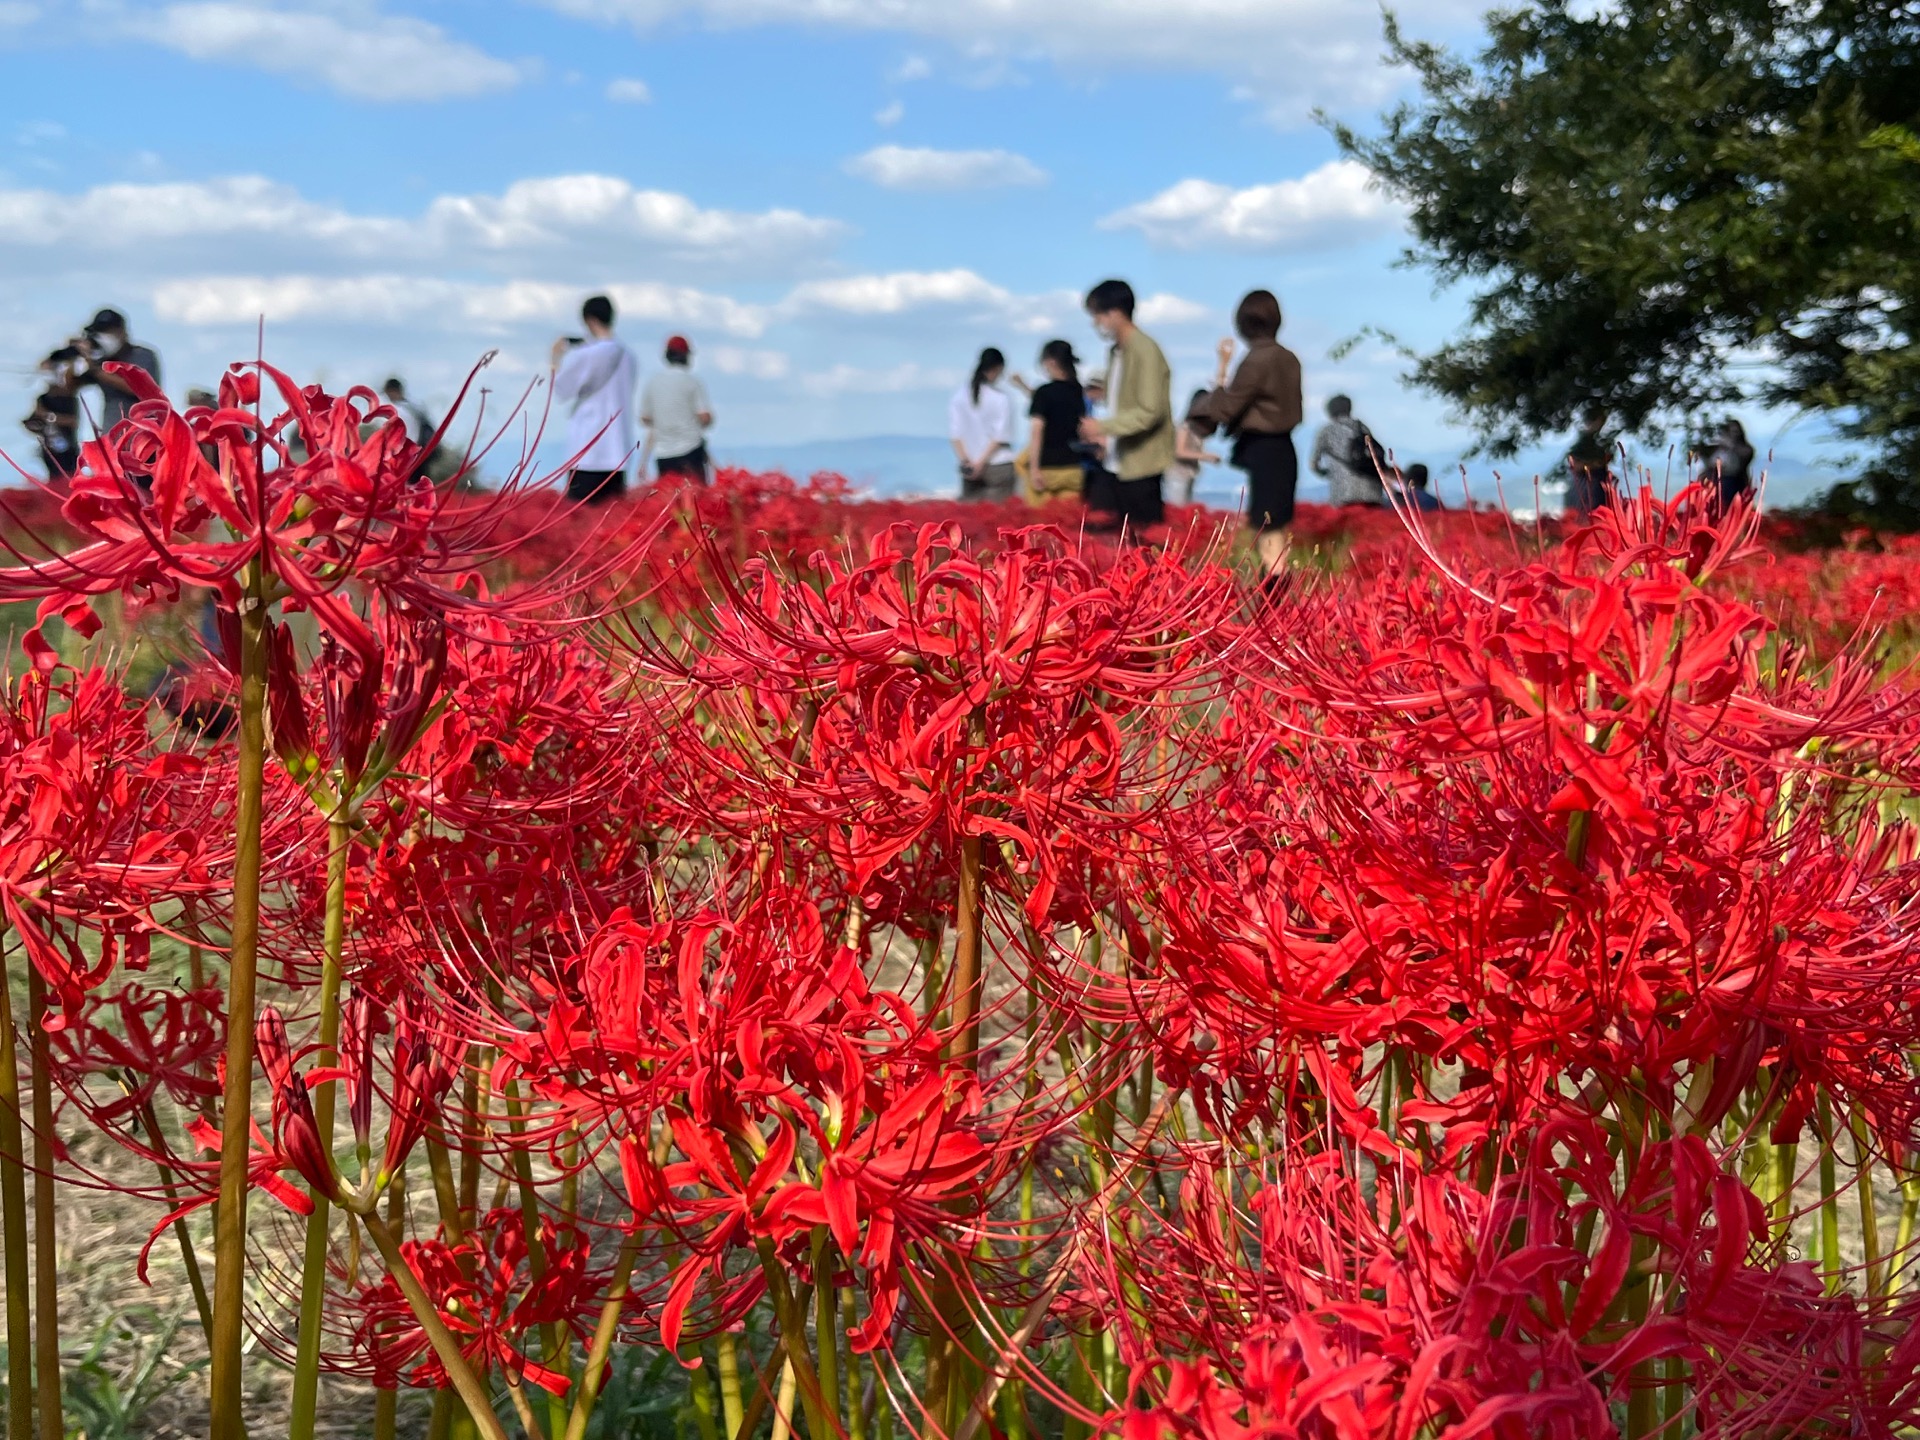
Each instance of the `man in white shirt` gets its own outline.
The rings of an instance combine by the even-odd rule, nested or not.
[[[563,337],[555,342],[552,353],[554,398],[572,406],[567,438],[573,466],[568,479],[568,498],[593,505],[625,494],[625,468],[635,450],[634,399],[638,370],[637,360],[613,335],[614,308],[609,298],[599,294],[585,301],[581,313],[588,335],[585,339]]]
[[[651,375],[642,392],[640,418],[649,433],[640,468],[643,475],[649,455],[657,458],[658,476],[680,475],[704,485],[708,480],[708,457],[703,434],[713,421],[712,406],[702,380],[690,371],[690,342],[678,334],[667,341],[664,354],[666,368]]]

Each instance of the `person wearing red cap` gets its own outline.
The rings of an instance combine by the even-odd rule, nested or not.
[[[665,368],[652,374],[643,388],[640,417],[648,432],[641,463],[643,474],[648,456],[655,456],[658,476],[681,475],[701,484],[707,483],[709,464],[704,435],[713,420],[712,407],[703,381],[690,370],[691,346],[686,338],[676,335],[667,340],[664,353]]]

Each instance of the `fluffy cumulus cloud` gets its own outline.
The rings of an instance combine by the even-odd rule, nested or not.
[[[693,19],[718,28],[780,24],[918,35],[945,42],[971,66],[1044,58],[1072,67],[1178,69],[1226,75],[1288,123],[1305,122],[1309,103],[1372,107],[1397,83],[1382,65],[1379,9],[1349,0],[1191,0],[1179,5],[1146,0],[1084,0],[1069,6],[1050,0],[538,0],[556,11],[607,23],[626,23],[645,31],[675,20]],[[1426,0],[1420,19],[1431,27],[1470,23],[1483,7],[1479,0]]]
[[[1185,179],[1146,200],[1110,214],[1100,222],[1103,229],[1139,231],[1157,248],[1186,250],[1218,248],[1274,253],[1310,250],[1336,244],[1350,244],[1391,229],[1398,224],[1400,209],[1376,188],[1366,167],[1351,160],[1332,161],[1302,177],[1239,189],[1203,179]]]
[[[1157,327],[1181,327],[1205,323],[1215,318],[1215,311],[1208,306],[1171,293],[1159,292],[1140,299],[1137,304],[1135,318],[1142,326]]]
[[[580,287],[537,280],[518,280],[495,284],[378,274],[338,277],[303,275],[263,276],[229,275],[191,277],[162,281],[152,291],[154,310],[161,319],[194,326],[251,326],[263,319],[275,324],[396,325],[460,334],[494,335],[525,326],[559,327],[572,322],[582,297]],[[637,322],[707,328],[735,337],[757,338],[767,326],[764,308],[693,288],[647,282],[604,285],[623,317]]]
[[[747,212],[705,208],[677,193],[642,188],[614,176],[582,174],[520,180],[497,194],[443,195],[414,217],[367,214],[309,200],[292,187],[252,175],[193,182],[100,185],[74,196],[40,189],[0,189],[0,252],[11,250],[137,256],[146,263],[180,253],[205,264],[211,256],[252,257],[265,241],[284,259],[317,256],[442,268],[451,261],[499,266],[530,257],[582,256],[603,267],[608,246],[620,246],[623,260],[642,254],[686,258],[709,268],[794,263],[825,252],[845,231],[839,222],[784,208]]]
[[[351,7],[351,12],[222,0],[200,3],[93,5],[88,20],[109,33],[147,41],[198,60],[242,65],[313,82],[357,99],[376,101],[430,101],[481,95],[513,88],[522,80],[522,68],[457,39],[437,25],[412,17],[385,13],[366,5]]]
[[[846,162],[847,171],[886,189],[941,192],[1038,185],[1046,181],[1047,173],[1024,156],[1002,149],[980,150],[941,150],[888,144],[876,147]]]
[[[851,316],[893,315],[930,307],[971,307],[977,309],[1002,309],[1014,299],[1011,292],[968,269],[959,268],[934,272],[911,271],[857,275],[802,283],[789,294],[784,307],[791,313],[828,311]]]

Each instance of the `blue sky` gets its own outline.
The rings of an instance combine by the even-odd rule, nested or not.
[[[1311,115],[1316,105],[1361,120],[1392,101],[1406,81],[1380,64],[1380,10],[1366,0],[426,0],[0,0],[0,267],[0,375],[25,412],[34,361],[107,303],[162,352],[170,392],[212,382],[227,359],[251,355],[262,315],[270,360],[337,385],[401,373],[430,405],[445,404],[476,357],[493,349],[494,415],[540,377],[552,337],[577,330],[580,299],[609,288],[623,310],[620,332],[651,366],[667,333],[691,335],[720,413],[715,449],[942,432],[946,397],[983,344],[999,344],[1022,370],[1053,334],[1095,350],[1077,295],[1108,273],[1132,280],[1184,386],[1200,383],[1237,295],[1257,284],[1279,291],[1313,405],[1341,389],[1402,456],[1449,467],[1470,442],[1436,402],[1401,385],[1399,357],[1372,343],[1334,363],[1329,350],[1367,324],[1428,345],[1457,324],[1462,302],[1393,263],[1405,240],[1397,210],[1342,161]],[[1478,5],[1425,0],[1402,16],[1419,35],[1471,43]]]

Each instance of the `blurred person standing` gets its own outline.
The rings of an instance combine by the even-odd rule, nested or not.
[[[1740,497],[1753,493],[1751,469],[1755,455],[1754,447],[1748,442],[1743,425],[1739,420],[1729,417],[1723,423],[1713,439],[1704,457],[1701,480],[1713,493],[1715,507],[1722,511]]]
[[[574,467],[569,473],[567,493],[571,500],[598,505],[626,493],[626,467],[635,452],[634,398],[639,367],[632,353],[614,337],[614,306],[606,295],[594,295],[584,303],[581,314],[587,337],[560,337],[551,352],[553,396],[572,407],[567,442]]]
[[[1229,368],[1238,347],[1231,337],[1219,342],[1215,388],[1194,406],[1195,415],[1223,429],[1233,440],[1231,463],[1247,475],[1248,525],[1254,532],[1262,570],[1270,576],[1285,566],[1299,473],[1297,448],[1292,433],[1303,419],[1302,372],[1298,356],[1277,342],[1283,316],[1276,295],[1265,289],[1248,292],[1235,310],[1235,329],[1247,352],[1229,379]]]
[[[424,447],[437,434],[438,424],[424,408],[410,397],[403,382],[397,377],[390,377],[383,385],[382,392],[388,403],[405,422],[409,437],[416,445]],[[437,482],[448,480],[461,470],[459,455],[444,444],[436,444],[422,461],[416,473]]]
[[[1383,454],[1370,429],[1352,413],[1352,402],[1346,395],[1335,395],[1326,404],[1327,423],[1317,433],[1309,467],[1328,482],[1330,503],[1336,506],[1382,506],[1387,502],[1381,481]]]
[[[1175,439],[1175,461],[1167,476],[1167,498],[1176,504],[1191,505],[1202,465],[1219,463],[1219,456],[1205,448],[1205,441],[1214,428],[1201,412],[1210,390],[1204,388],[1195,391],[1191,397],[1185,418],[1177,429]]]
[[[1078,448],[1080,425],[1089,410],[1086,393],[1078,378],[1078,358],[1067,340],[1048,340],[1039,357],[1046,380],[1032,392],[1030,407],[1030,501],[1082,494],[1086,486],[1082,451]]]
[[[1175,428],[1171,399],[1171,371],[1162,349],[1134,323],[1135,294],[1126,281],[1111,279],[1094,286],[1084,301],[1095,328],[1111,346],[1105,382],[1107,413],[1103,418],[1089,417],[1082,422],[1082,438],[1093,443],[1112,442],[1114,455],[1112,511],[1116,524],[1137,533],[1164,520],[1163,478],[1175,459]]]
[[[643,389],[639,415],[648,432],[639,469],[644,473],[649,455],[656,458],[658,477],[684,476],[704,485],[709,481],[709,459],[704,437],[714,418],[711,403],[703,381],[690,369],[691,345],[685,337],[674,335],[667,340],[664,351],[665,368],[651,375]]]
[[[1570,477],[1566,500],[1566,510],[1583,520],[1609,504],[1614,496],[1610,468],[1613,456],[1613,445],[1604,432],[1610,413],[1606,406],[1594,403],[1583,412],[1579,430],[1567,453],[1566,462]]]
[[[387,402],[406,422],[409,438],[417,445],[424,445],[434,433],[435,424],[423,409],[407,395],[403,382],[397,377],[390,377],[383,383],[382,392]]]
[[[969,381],[954,394],[949,405],[949,438],[960,467],[962,501],[1003,501],[1013,496],[1017,478],[1012,449],[1013,409],[1010,397],[998,385],[1005,372],[1005,357],[998,348],[987,347],[981,352]]]
[[[22,421],[22,427],[36,438],[46,479],[55,482],[69,480],[78,472],[81,451],[80,424],[80,405],[71,390],[49,389],[36,398],[33,412]]]
[[[93,418],[102,434],[123,419],[136,400],[132,386],[123,378],[104,369],[109,364],[127,365],[144,372],[156,386],[162,384],[160,360],[153,348],[130,341],[126,320],[118,310],[102,308],[72,345],[84,362],[75,379],[76,388],[96,387],[101,391],[99,409]]]

